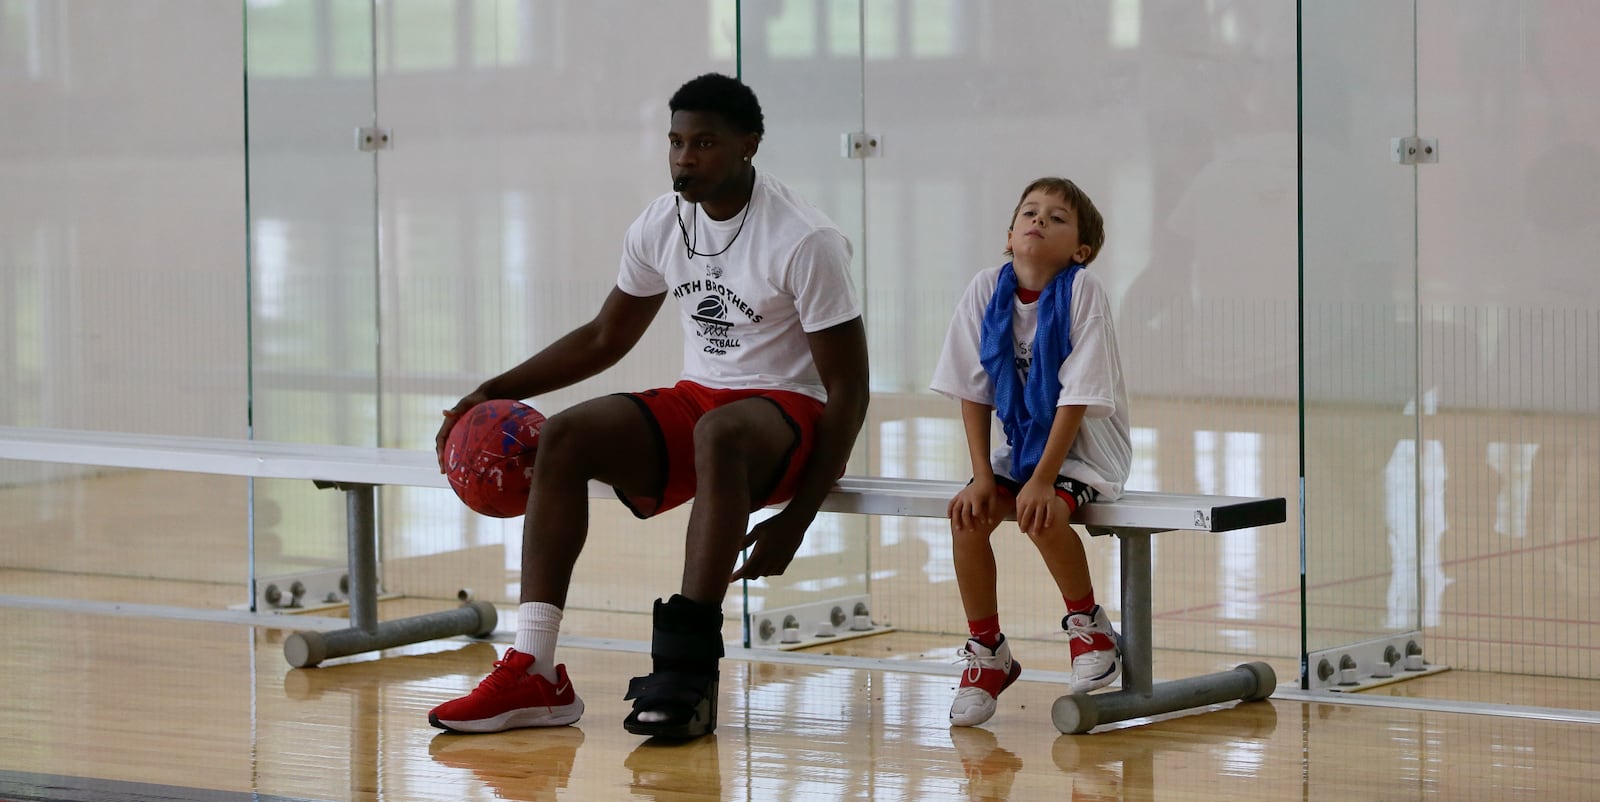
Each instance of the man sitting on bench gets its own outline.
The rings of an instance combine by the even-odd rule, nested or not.
[[[524,525],[522,577],[516,643],[472,694],[437,706],[428,717],[436,727],[465,733],[571,724],[584,707],[553,654],[572,573],[587,536],[588,481],[608,483],[636,516],[648,518],[695,498],[687,530],[681,593],[654,604],[651,673],[629,684],[634,708],[623,724],[632,733],[670,738],[694,738],[715,729],[724,599],[730,582],[780,574],[787,568],[823,500],[843,471],[865,416],[869,393],[867,352],[861,308],[849,274],[851,246],[830,219],[752,163],[765,128],[755,93],[735,78],[708,73],[684,84],[670,100],[669,165],[675,189],[651,202],[626,232],[618,280],[595,318],[464,397],[446,415],[436,441],[441,450],[453,423],[474,405],[495,398],[527,398],[571,385],[614,364],[638,342],[670,291],[685,332],[683,379],[676,386],[592,399],[550,417],[541,431]],[[750,512],[785,500],[787,507],[746,534]],[[743,567],[734,568],[743,547],[753,547]]]

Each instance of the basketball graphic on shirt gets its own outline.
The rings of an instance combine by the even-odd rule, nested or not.
[[[737,347],[737,342],[728,338],[733,324],[726,319],[728,308],[723,299],[716,295],[709,295],[702,298],[697,304],[694,312],[689,317],[696,323],[698,336],[705,340],[702,347],[706,353],[717,354],[726,354],[729,347]]]
[[[725,322],[726,314],[726,307],[722,300],[715,296],[709,296],[704,298],[698,303],[694,317],[699,321],[704,323],[719,324]]]

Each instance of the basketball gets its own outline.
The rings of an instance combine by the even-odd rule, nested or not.
[[[466,506],[482,515],[507,518],[524,514],[530,490],[530,482],[539,431],[546,417],[530,406],[515,400],[491,400],[472,407],[452,426],[446,442],[444,457],[447,478],[453,490]]]

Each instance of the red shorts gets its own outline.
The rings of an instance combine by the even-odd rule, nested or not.
[[[680,381],[674,386],[621,395],[634,401],[652,424],[662,456],[663,487],[653,496],[629,495],[617,490],[618,498],[639,518],[647,518],[674,508],[693,498],[697,484],[694,454],[694,429],[700,418],[709,411],[745,399],[758,397],[773,404],[794,432],[794,440],[783,458],[784,466],[781,474],[770,488],[757,488],[755,495],[762,500],[752,510],[786,501],[794,495],[814,444],[816,425],[823,408],[823,402],[797,392],[766,389],[713,389],[688,381]]]

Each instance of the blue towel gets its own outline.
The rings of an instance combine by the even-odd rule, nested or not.
[[[1072,284],[1082,264],[1075,264],[1057,274],[1045,287],[1039,299],[1040,310],[1026,386],[1018,376],[1013,333],[1013,307],[1018,284],[1012,262],[1001,268],[995,293],[986,308],[981,328],[979,358],[994,386],[994,407],[1012,451],[1013,477],[1019,484],[1028,481],[1039,462],[1053,424],[1060,388],[1059,369],[1073,348],[1070,340]]]

